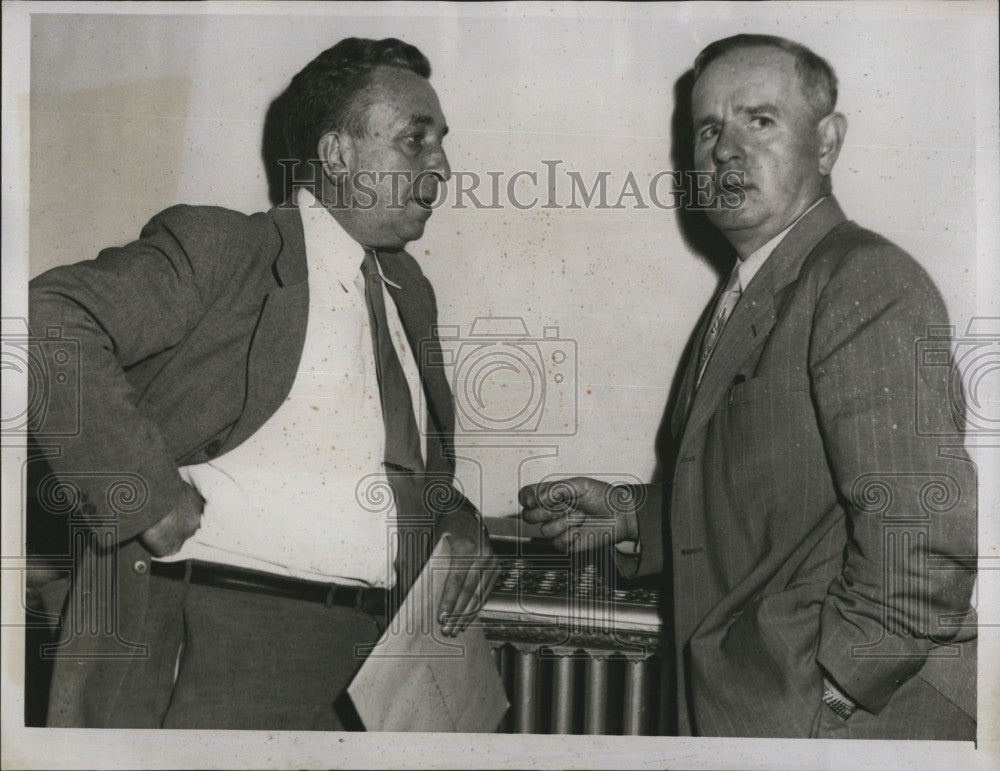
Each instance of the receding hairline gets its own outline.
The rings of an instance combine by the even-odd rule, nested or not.
[[[411,75],[422,81],[433,90],[428,78],[408,68],[389,63],[377,65],[367,76],[364,85],[352,96],[350,112],[363,123],[366,135],[370,127],[371,110],[379,103],[381,97],[388,91],[388,87],[393,82],[392,75],[401,75],[405,78]],[[431,116],[413,116],[420,120],[432,121]]]
[[[836,73],[828,62],[806,46],[789,39],[768,35],[740,34],[714,41],[701,50],[695,59],[693,70],[693,88],[709,66],[731,54],[754,50],[784,53],[791,58],[794,69],[807,100],[816,112],[817,119],[835,110],[838,93],[838,86]]]

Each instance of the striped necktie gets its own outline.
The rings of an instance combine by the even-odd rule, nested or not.
[[[695,388],[699,387],[709,360],[727,322],[741,295],[741,288],[737,264],[731,273],[728,281],[717,303],[713,319],[703,342]]]

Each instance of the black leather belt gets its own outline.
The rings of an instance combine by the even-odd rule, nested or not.
[[[212,563],[189,560],[174,562],[151,561],[151,574],[199,585],[261,594],[322,604],[351,607],[374,616],[384,616],[387,604],[387,591],[381,588],[348,586],[286,577],[259,571]]]

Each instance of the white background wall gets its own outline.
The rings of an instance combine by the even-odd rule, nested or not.
[[[937,282],[960,328],[976,313],[997,230],[977,222],[977,206],[995,194],[997,181],[976,176],[977,153],[997,151],[976,143],[996,135],[996,93],[984,95],[980,71],[990,66],[996,32],[983,6],[934,5],[903,12],[879,5],[768,4],[735,6],[484,6],[472,5],[289,7],[285,16],[262,4],[257,14],[99,15],[33,14],[31,30],[30,276],[56,264],[91,258],[103,247],[130,241],[152,214],[174,203],[217,204],[248,212],[270,208],[260,148],[267,105],[309,59],[344,36],[399,37],[420,47],[433,64],[432,78],[452,130],[446,144],[453,169],[480,172],[529,170],[544,176],[543,160],[559,160],[588,179],[606,169],[613,201],[630,170],[641,180],[670,167],[674,84],[707,42],[738,32],[765,32],[801,41],[829,60],[841,78],[840,108],[850,120],[847,140],[834,176],[836,193],[849,217],[879,231],[911,252]],[[458,476],[490,515],[513,513],[516,485],[556,471],[648,479],[654,468],[653,442],[682,348],[719,277],[682,239],[675,212],[659,210],[518,210],[508,205],[501,210],[439,209],[420,242],[410,246],[437,289],[442,323],[459,325],[464,336],[477,316],[520,316],[535,337],[548,325],[576,344],[579,382],[548,391],[550,404],[569,425],[562,437],[470,435]],[[523,391],[505,391],[493,380],[482,393],[500,411],[526,397]]]
[[[452,129],[449,153],[455,169],[536,170],[546,158],[580,171],[610,170],[615,178],[669,167],[673,84],[705,43],[739,31],[760,31],[789,36],[813,47],[836,67],[850,128],[834,181],[847,215],[895,240],[913,253],[937,281],[961,330],[974,315],[1000,317],[996,298],[1000,277],[996,3],[881,3],[659,4],[655,5],[457,5],[324,7],[258,4],[122,5],[113,9],[143,16],[80,16],[90,4],[6,4],[3,15],[3,316],[24,315],[26,279],[53,265],[91,257],[102,247],[132,240],[151,214],[175,202],[217,203],[250,212],[269,205],[260,159],[261,129],[267,104],[307,60],[345,35],[400,36],[425,50]],[[647,476],[654,466],[652,440],[683,343],[717,278],[683,241],[673,213],[657,211],[508,211],[437,211],[416,251],[437,287],[444,321],[464,328],[479,314],[521,315],[534,333],[551,324],[578,343],[581,403],[576,435],[549,444],[559,456],[520,466],[530,449],[467,452],[483,462],[486,511],[508,513],[519,470],[526,479],[557,469]],[[77,767],[84,761],[127,768],[146,767],[164,757],[183,767],[283,767],[380,766],[503,767],[771,767],[784,755],[794,767],[827,768],[832,754],[826,744],[632,737],[314,735],[109,732],[93,737],[24,731],[18,697],[23,654],[18,635],[5,635],[2,650],[4,757],[50,767]],[[837,745],[836,755],[845,765],[917,768],[971,767],[997,750],[996,720],[980,719],[979,752],[948,745],[867,742]],[[981,716],[1000,714],[997,696],[997,572],[980,572]],[[16,568],[23,546],[21,493],[23,448],[5,434],[2,471],[4,567]],[[980,553],[985,568],[998,549],[996,450],[982,447]],[[20,581],[2,583],[5,624],[17,623],[23,610]],[[4,371],[3,416],[23,410],[27,390]],[[466,462],[461,478],[473,487],[477,469]]]

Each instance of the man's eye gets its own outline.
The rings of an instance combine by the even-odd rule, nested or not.
[[[774,122],[769,116],[755,116],[751,118],[751,126],[755,128],[765,128],[773,124]]]
[[[707,126],[701,129],[698,136],[699,140],[706,141],[704,140],[709,140],[717,136],[719,132],[719,128],[714,125],[710,126]]]
[[[403,138],[403,142],[410,148],[418,150],[423,143],[423,135],[417,134],[410,135]]]

